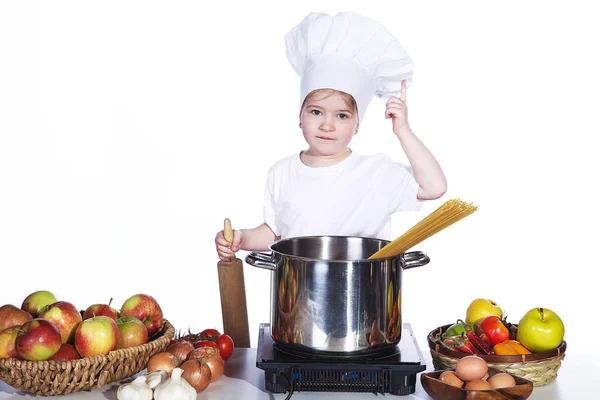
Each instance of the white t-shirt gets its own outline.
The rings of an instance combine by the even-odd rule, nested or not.
[[[264,199],[264,220],[275,234],[283,239],[293,237],[327,235],[368,237],[391,240],[391,215],[400,211],[419,211],[423,201],[417,199],[418,185],[415,180],[411,168],[398,163],[382,152],[371,156],[362,156],[352,152],[348,157],[337,164],[325,167],[310,167],[302,163],[299,153],[280,160],[269,169]]]

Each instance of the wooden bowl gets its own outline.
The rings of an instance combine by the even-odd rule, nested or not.
[[[435,400],[523,400],[528,398],[531,394],[533,390],[533,383],[527,380],[511,374],[515,380],[516,386],[498,389],[480,390],[467,390],[453,386],[445,382],[438,379],[441,373],[448,370],[440,370],[421,374],[421,384],[428,395]],[[493,368],[488,368],[488,373],[490,377],[503,371]]]

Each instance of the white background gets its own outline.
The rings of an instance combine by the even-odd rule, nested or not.
[[[464,317],[468,304],[478,296],[496,300],[515,324],[528,309],[545,306],[557,312],[565,322],[568,352],[600,354],[597,339],[598,206],[597,149],[600,72],[597,15],[582,2],[520,1],[489,2],[469,1],[317,1],[267,2],[107,2],[0,2],[0,303],[20,304],[28,293],[45,288],[80,308],[112,298],[117,309],[128,296],[140,292],[153,295],[176,328],[196,330],[222,326],[214,238],[227,216],[237,229],[262,223],[262,194],[268,167],[277,160],[305,147],[297,121],[299,80],[286,60],[283,35],[312,10],[333,14],[350,9],[382,22],[398,38],[415,62],[414,84],[408,91],[409,119],[413,129],[439,159],[449,182],[448,194],[417,212],[394,216],[393,237],[399,236],[446,200],[457,197],[481,205],[478,212],[417,246],[432,257],[429,266],[404,272],[403,319],[411,324],[424,351],[428,330]],[[385,151],[401,162],[407,161],[383,114],[383,101],[374,99],[351,148],[363,154]],[[258,324],[269,320],[269,272],[244,266],[252,343],[256,346]]]

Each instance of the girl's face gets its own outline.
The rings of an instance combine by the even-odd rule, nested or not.
[[[358,117],[355,111],[350,108],[342,96],[337,92],[323,96],[313,96],[308,98],[300,115],[300,125],[302,129],[304,138],[309,145],[309,149],[306,153],[310,155],[320,157],[335,156],[346,152],[349,144],[353,137],[357,133],[358,123]]]

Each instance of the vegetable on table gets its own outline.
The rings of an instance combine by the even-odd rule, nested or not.
[[[234,350],[234,343],[232,339],[229,335],[225,334],[221,334],[218,338],[216,342],[220,351],[220,355],[223,360],[227,360],[232,354]]]
[[[154,391],[154,400],[196,400],[197,396],[197,392],[186,380],[181,377],[183,370],[180,368],[174,368],[172,372],[171,377],[164,382],[158,385]]]
[[[159,370],[161,371],[157,371],[146,374],[146,383],[151,389],[155,389],[159,384],[167,380],[168,378],[168,373],[163,370]]]
[[[153,392],[151,388],[147,385],[146,380],[146,376],[138,376],[135,380],[130,383],[121,385],[117,391],[117,400],[153,400]]]

